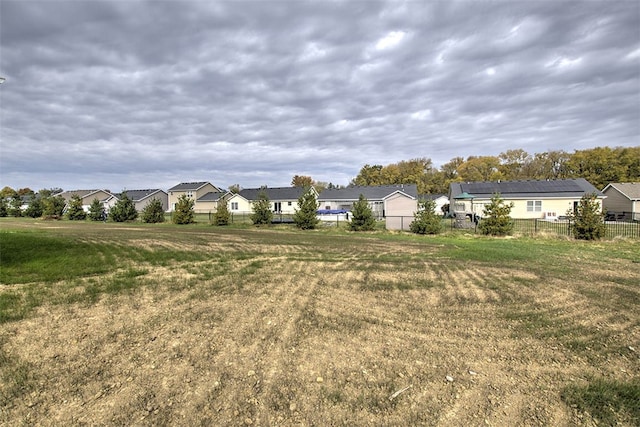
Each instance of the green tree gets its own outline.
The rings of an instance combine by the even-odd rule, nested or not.
[[[138,215],[134,202],[129,198],[125,191],[123,192],[118,200],[110,210],[109,215],[114,222],[122,222],[133,221],[137,219]]]
[[[506,204],[499,194],[494,194],[489,204],[485,205],[483,213],[484,217],[480,222],[478,227],[482,234],[486,235],[503,236],[511,234],[513,230],[514,224],[510,216],[514,203]]]
[[[258,200],[252,204],[252,214],[249,216],[254,225],[261,225],[270,224],[272,220],[273,216],[270,201],[265,191],[261,191],[258,196]]]
[[[317,210],[319,206],[315,193],[310,186],[307,186],[303,194],[298,198],[298,207],[293,216],[294,222],[298,228],[305,230],[315,229],[320,222],[317,217]]]
[[[383,184],[381,173],[383,166],[381,165],[373,165],[365,164],[361,169],[359,173],[351,182],[352,185],[361,186],[374,186]]]
[[[306,176],[296,175],[292,178],[291,185],[293,187],[301,187],[305,188],[310,187],[314,185],[314,183],[313,179],[309,176]]]
[[[4,197],[0,197],[0,217],[7,217],[8,215],[8,205],[6,200]]]
[[[64,209],[66,205],[66,201],[62,196],[58,195],[49,195],[42,198],[43,208],[43,216],[46,218],[53,218],[57,219],[62,217]]]
[[[39,195],[31,198],[30,202],[25,210],[24,214],[29,217],[34,218],[40,218],[43,214],[43,206],[42,201]]]
[[[9,199],[18,193],[12,188],[8,186],[4,186],[0,191],[0,197],[2,198]]]
[[[375,219],[371,208],[369,205],[368,201],[363,194],[360,194],[359,200],[354,203],[351,212],[351,220],[349,224],[349,229],[353,231],[370,231],[375,229]]]
[[[69,202],[67,213],[67,218],[70,220],[86,220],[86,213],[83,208],[82,200],[79,195],[74,194]]]
[[[16,193],[11,197],[9,204],[9,215],[10,215],[14,217],[21,217],[22,215],[22,200],[21,196]]]
[[[88,218],[93,221],[100,221],[106,219],[106,213],[103,204],[96,198],[94,198],[89,208],[88,214]]]
[[[410,223],[410,231],[417,234],[437,234],[442,231],[441,216],[435,213],[436,203],[432,200],[426,200],[420,203],[420,207],[418,211],[415,215],[415,219]]]
[[[154,198],[142,209],[141,218],[144,223],[161,223],[165,221],[164,208],[161,200]]]
[[[194,210],[194,200],[188,197],[185,193],[178,198],[175,209],[172,216],[172,220],[174,224],[190,224],[194,222],[195,213]]]
[[[230,224],[231,220],[231,216],[230,212],[228,208],[228,203],[226,199],[222,198],[218,203],[218,206],[214,216],[214,224],[220,226],[225,226]]]
[[[503,177],[499,170],[500,162],[499,158],[494,156],[482,156],[478,157],[474,156],[469,156],[466,161],[459,166],[457,170],[460,180],[465,181],[495,181]]]
[[[604,221],[604,215],[602,211],[601,206],[595,194],[587,194],[582,197],[574,212],[568,212],[568,216],[572,219],[571,228],[575,238],[585,240],[596,240],[604,237],[606,228]]]

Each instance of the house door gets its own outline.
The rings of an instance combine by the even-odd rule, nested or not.
[[[281,212],[281,202],[274,202],[274,211],[278,213]]]

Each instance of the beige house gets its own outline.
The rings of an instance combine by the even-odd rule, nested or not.
[[[201,197],[197,199],[194,205],[194,211],[201,213],[211,213],[216,212],[219,206],[219,203],[232,194],[229,192],[217,192],[213,191],[207,193]]]
[[[304,187],[275,187],[273,188],[265,187],[263,188],[243,189],[238,193],[229,195],[227,199],[228,208],[231,213],[242,214],[248,214],[253,212],[253,203],[259,200],[260,195],[263,191],[269,200],[272,211],[277,214],[292,215],[298,208],[298,199],[304,194]],[[317,195],[316,189],[311,188],[312,191]]]
[[[118,201],[118,197],[107,190],[95,189],[91,190],[75,190],[65,191],[55,195],[63,197],[68,205],[73,196],[78,196],[82,201],[82,205],[85,212],[88,212],[91,205],[95,199],[99,200],[102,204],[106,212]]]
[[[605,219],[610,220],[640,221],[640,183],[610,183],[604,188],[602,192],[606,197],[603,203],[603,206],[607,214]]]
[[[482,217],[485,206],[495,194],[499,194],[506,204],[513,203],[511,217],[517,219],[543,219],[554,220],[566,216],[568,212],[573,212],[579,203],[582,197],[588,194],[595,194],[601,207],[605,195],[584,179],[574,179],[539,181],[535,180],[525,181],[468,182],[455,182],[450,184],[449,198],[450,202],[450,213],[462,218],[467,217],[471,219],[476,215]]]
[[[174,211],[179,198],[184,195],[193,200],[194,202],[194,212],[199,213],[207,213],[211,211],[210,207],[210,203],[206,202],[203,206],[198,205],[198,199],[200,199],[208,193],[221,193],[222,190],[208,182],[190,182],[186,183],[181,183],[173,187],[168,190],[168,207],[170,212]]]
[[[140,212],[154,199],[158,199],[162,204],[164,212],[168,211],[168,195],[165,191],[158,189],[144,189],[142,190],[127,190],[122,192],[127,193],[127,197],[133,201],[136,210]],[[122,196],[118,195],[118,199]]]
[[[413,184],[399,184],[397,185],[373,186],[354,186],[337,189],[327,189],[321,192],[318,199],[321,210],[330,211],[351,211],[354,203],[359,200],[361,194],[366,199],[375,217],[379,220],[386,219],[386,229],[396,230],[403,229],[408,230],[418,208],[418,201],[417,186]]]

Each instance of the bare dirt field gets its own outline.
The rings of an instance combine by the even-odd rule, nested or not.
[[[548,264],[550,272],[545,272],[545,261],[512,263],[442,255],[455,250],[455,240],[382,238],[375,236],[321,236],[300,232],[252,231],[193,234],[194,238],[152,235],[132,236],[113,245],[125,245],[132,251],[197,251],[200,258],[159,263],[140,261],[126,267],[141,269],[131,280],[138,285],[121,292],[101,294],[96,300],[39,305],[28,317],[0,325],[1,366],[0,425],[98,425],[399,426],[414,425],[471,426],[596,425],[593,418],[560,399],[563,388],[588,384],[595,377],[627,382],[640,377],[640,311],[639,304],[640,262],[613,258],[603,262],[571,250]],[[122,273],[120,265],[108,274],[74,279],[75,293]],[[85,241],[108,241],[109,232],[92,231]],[[621,425],[634,425],[623,413],[615,419]],[[24,284],[12,284],[4,287],[18,293]]]

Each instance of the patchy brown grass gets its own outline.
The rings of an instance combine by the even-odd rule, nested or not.
[[[136,238],[125,244],[150,250],[197,250],[212,254],[208,259],[145,267],[144,284],[132,292],[102,295],[96,303],[45,304],[26,319],[0,325],[0,422],[4,425],[417,425],[594,425],[594,419],[561,401],[561,390],[568,385],[585,385],[593,376],[625,381],[639,377],[640,327],[636,283],[640,283],[640,264],[614,258],[604,267],[593,267],[583,276],[542,276],[524,263],[518,267],[500,268],[490,263],[431,258],[439,246],[413,240],[375,240],[331,246],[283,231],[284,245],[275,240],[243,238],[243,233],[212,235],[208,242],[193,243],[188,239]],[[625,426],[633,423],[622,415],[616,420]],[[403,264],[398,255],[415,256]],[[234,255],[222,260],[221,253]]]

